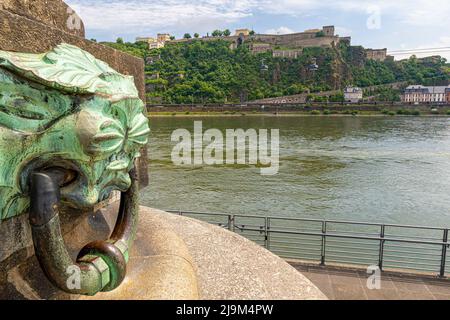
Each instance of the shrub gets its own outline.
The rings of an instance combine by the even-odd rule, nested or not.
[[[413,110],[412,112],[411,110],[411,115],[416,116],[420,116],[420,111],[418,110]]]
[[[412,112],[408,110],[404,110],[403,112],[404,113],[402,114],[407,116],[412,114]]]
[[[320,115],[321,114],[320,111],[316,110],[313,110],[309,113],[312,115]]]
[[[327,109],[323,111],[323,114],[326,115],[330,115],[331,113],[331,111]]]
[[[397,114],[393,111],[389,111],[388,114],[390,116],[394,116]]]

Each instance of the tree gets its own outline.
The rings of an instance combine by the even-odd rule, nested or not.
[[[189,33],[185,33],[183,37],[185,39],[191,39],[192,37]]]
[[[172,40],[172,41],[176,39],[176,37],[174,36],[170,36],[170,40]]]
[[[117,37],[116,43],[119,44],[124,44],[124,42],[123,38],[119,37],[118,39]]]
[[[318,97],[317,92],[330,90],[334,88],[342,89],[349,84],[361,87],[404,81],[424,84],[450,80],[450,75],[445,68],[450,68],[445,60],[435,59],[409,59],[401,61],[378,61],[368,60],[363,56],[351,54],[346,47],[328,48],[305,48],[302,55],[295,59],[274,58],[271,52],[254,55],[246,45],[230,51],[230,42],[216,37],[216,41],[189,41],[151,50],[146,43],[105,43],[106,45],[142,58],[153,56],[160,56],[145,67],[149,74],[160,73],[160,79],[149,79],[148,86],[153,88],[150,98],[163,103],[221,103],[225,101],[238,103],[243,98],[250,100],[296,94],[311,93],[310,99],[317,101],[324,101],[323,97]],[[387,85],[369,94],[378,100],[397,101],[401,91],[389,89]],[[307,71],[311,64],[315,59],[320,68],[313,73]],[[261,74],[261,63],[262,59],[272,72]],[[328,100],[339,102],[343,100],[342,93],[332,96]],[[339,61],[342,71],[335,68]]]
[[[251,30],[249,34],[252,36],[256,34],[254,30]]]
[[[212,34],[213,37],[221,37],[223,34],[224,33],[220,30],[214,30]]]
[[[194,36],[195,38],[199,38],[201,36],[197,33],[195,33]]]
[[[228,29],[227,29],[223,31],[223,35],[227,37],[229,37],[231,35],[231,31]]]
[[[322,31],[320,31],[316,33],[316,37],[325,37],[325,33]]]

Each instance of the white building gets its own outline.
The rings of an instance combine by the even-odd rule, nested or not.
[[[165,45],[165,43],[159,42],[151,42],[153,43],[149,43],[149,49],[154,49],[163,48]]]
[[[433,86],[429,87],[420,85],[411,85],[406,88],[402,96],[402,102],[409,103],[442,103],[447,102],[447,97],[446,92],[450,87],[450,86]]]
[[[344,91],[344,99],[345,101],[355,103],[360,102],[363,98],[363,91],[361,88],[357,87],[347,87]]]
[[[170,41],[170,34],[159,34],[158,33],[157,38],[149,37],[140,37],[136,38],[136,42],[147,42],[149,47],[149,49],[155,49],[162,48],[164,47],[166,42]]]

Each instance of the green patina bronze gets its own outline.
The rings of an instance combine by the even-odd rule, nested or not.
[[[124,192],[130,188],[131,181],[128,173],[132,168],[141,148],[147,143],[149,131],[148,120],[144,113],[144,103],[140,100],[132,77],[120,74],[90,54],[74,46],[62,44],[46,54],[30,54],[6,52],[0,51],[0,221],[26,213],[29,208],[29,175],[38,168],[59,167],[69,169],[77,173],[76,180],[61,189],[62,204],[79,209],[90,208],[108,197],[112,191],[117,190]]]

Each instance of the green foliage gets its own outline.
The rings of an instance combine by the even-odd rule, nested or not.
[[[355,85],[365,87],[403,81],[417,83],[450,79],[445,59],[411,59],[400,61],[390,61],[382,62],[365,59],[364,48],[340,44],[338,48],[305,48],[302,55],[295,59],[274,58],[271,52],[252,54],[246,44],[235,50],[231,50],[229,41],[218,39],[214,41],[197,41],[182,43],[173,43],[161,49],[149,50],[147,43],[106,43],[112,47],[143,58],[150,55],[160,54],[161,59],[146,67],[146,71],[159,74],[167,83],[152,89],[152,97],[159,97],[162,103],[234,103],[297,94],[310,93],[309,102],[340,102],[345,101],[342,92],[329,97],[317,96],[317,92],[343,88],[348,85]],[[366,96],[371,96],[380,101],[399,101],[400,90],[391,89],[386,86],[370,91],[366,91]],[[313,73],[308,69],[315,57],[320,68]],[[217,38],[229,32],[216,30],[211,34]],[[268,71],[261,72],[261,60],[268,66]]]
[[[322,31],[320,31],[316,33],[316,37],[325,37],[325,33]]]
[[[309,96],[308,94],[307,101],[310,102],[328,102],[328,97],[324,96],[320,96],[311,94]]]
[[[195,33],[194,36],[194,38],[199,38],[200,37],[199,33]]]
[[[364,92],[364,96],[367,97],[372,97],[372,99],[376,101],[387,102],[397,102],[401,101],[401,90],[397,89],[394,89],[388,86],[381,86],[371,90],[365,90]]]
[[[418,116],[420,115],[420,111],[418,110],[411,110],[405,109],[401,109],[397,111],[398,116],[399,115],[412,116]]]
[[[341,93],[333,95],[330,96],[329,99],[330,102],[344,102],[345,98],[344,99],[344,95],[341,91]]]
[[[116,43],[119,44],[123,44],[124,42],[123,38],[119,38],[121,37],[117,38]]]
[[[148,79],[146,80],[146,84],[150,84],[166,86],[170,83],[167,80],[159,78],[160,79]]]
[[[227,37],[231,35],[231,31],[228,29],[227,29],[223,31],[223,35]]]
[[[187,33],[185,33],[183,37],[185,39],[191,39],[192,38],[191,34]]]
[[[219,37],[223,36],[223,31],[219,30],[215,30],[212,32],[212,36],[215,37]]]
[[[112,43],[102,42],[102,44],[106,45],[120,51],[125,52],[130,54],[141,58],[145,58],[149,52],[148,48],[148,44],[146,42],[126,43]]]

